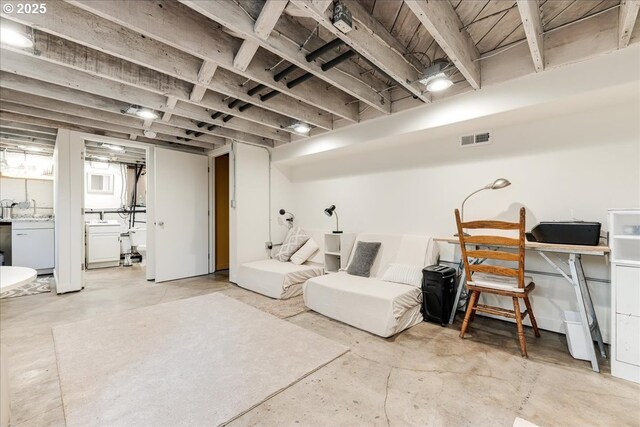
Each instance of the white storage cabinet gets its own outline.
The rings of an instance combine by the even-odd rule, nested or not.
[[[609,210],[609,242],[611,249],[611,316],[611,372],[614,376],[640,383],[640,209]]]

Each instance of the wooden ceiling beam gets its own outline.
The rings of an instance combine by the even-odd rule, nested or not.
[[[55,139],[57,133],[57,129],[31,125],[16,122],[6,121],[0,121],[0,128],[18,130],[23,131],[27,131],[43,135],[43,137],[51,137]]]
[[[517,0],[517,4],[533,61],[536,72],[544,71],[544,58],[543,29],[539,4],[537,0]]]
[[[429,94],[424,92],[424,88],[418,81],[422,74],[415,66],[411,64],[403,54],[405,50],[398,41],[356,1],[346,2],[347,8],[351,11],[353,19],[358,21],[360,25],[354,25],[348,33],[344,33],[332,24],[333,10],[330,6],[326,11],[322,11],[310,0],[291,0],[293,4],[305,11],[323,27],[334,35],[342,40],[354,50],[368,60],[412,94],[425,102],[430,102]]]
[[[258,17],[255,23],[254,28],[256,35],[266,41],[285,8],[288,1],[278,0],[266,0]],[[235,56],[233,61],[234,67],[244,72],[258,50],[259,44],[250,39],[245,39],[240,48]]]
[[[169,121],[172,115],[172,111],[176,104],[178,99],[177,97],[173,95],[169,95],[168,97],[167,95],[166,109],[163,113],[161,120],[167,122],[165,121]]]
[[[103,122],[81,119],[82,123],[79,123],[77,117],[72,121],[61,121],[29,115],[22,114],[6,111],[0,111],[0,120],[7,120],[42,126],[68,129],[80,132],[84,132],[99,135],[111,136],[122,139],[128,139],[130,134],[135,132],[134,128],[126,131],[127,132],[117,131],[106,128]],[[211,144],[194,142],[195,141],[179,141],[171,137],[164,137],[158,134],[158,139],[151,140],[147,138],[138,138],[137,141],[142,141],[149,142],[155,145],[174,147],[184,147],[204,149],[211,149]]]
[[[106,98],[115,99],[131,104],[137,104],[154,110],[163,111],[167,110],[165,96],[115,81],[95,76],[81,71],[45,61],[35,57],[2,49],[2,61],[0,61],[0,70],[60,86],[73,88]],[[277,139],[286,142],[290,142],[290,134],[277,128],[268,118],[255,114],[261,111],[253,111],[251,116],[257,123],[247,126],[247,120],[240,121],[235,119],[233,124],[220,121],[216,123],[223,127],[241,127],[243,131],[272,139]],[[228,113],[234,113],[221,101],[221,97],[208,92],[203,99],[201,106],[194,105],[188,117],[203,121],[207,118],[212,124],[211,113],[201,107],[205,106],[217,111],[223,110]],[[172,114],[179,114],[178,110],[171,108]],[[144,85],[152,85],[156,83],[143,82]],[[75,102],[72,98],[66,102]],[[282,125],[289,123],[283,120]],[[107,105],[112,104],[106,101]]]
[[[105,53],[193,84],[198,84],[198,73],[203,63],[202,59],[163,43],[150,37],[146,37],[130,29],[64,2],[59,1],[48,4],[47,14],[14,14],[1,16],[73,42]],[[320,97],[325,91],[315,98],[311,95],[311,100],[320,105],[312,106],[303,99],[303,91],[296,90],[298,96],[293,99],[287,91],[286,85],[273,85],[272,89],[280,89],[285,96],[280,96],[267,102],[262,102],[259,97],[252,97],[247,94],[248,89],[230,84],[228,79],[220,79],[216,76],[224,71],[229,75],[239,76],[225,69],[217,69],[215,78],[210,81],[208,89],[228,96],[232,96],[267,110],[330,130],[333,125],[330,109],[322,109],[323,102],[331,103]],[[272,74],[265,71],[269,66],[262,55],[258,55],[249,71],[243,73],[244,79],[251,78],[251,73],[258,73],[262,79],[273,83]],[[238,116],[244,116],[237,111]]]
[[[640,1],[636,0],[622,0],[620,4],[619,15],[619,30],[618,47],[621,48],[628,46],[637,18],[640,7]]]
[[[80,0],[69,0],[70,3],[98,16],[166,44],[203,60],[209,60],[216,63],[220,66],[311,105],[354,122],[358,121],[358,112],[356,104],[347,104],[344,99],[352,97],[338,91],[329,92],[331,96],[327,96],[326,84],[310,81],[302,87],[288,88],[285,82],[274,82],[273,72],[269,70],[273,65],[258,52],[245,72],[233,68],[233,55],[239,49],[241,42],[224,32],[203,15],[199,15],[183,5],[172,2],[163,2],[161,8],[156,1],[140,0],[133,2],[119,2]],[[201,2],[216,7],[224,6],[225,2]],[[269,104],[256,99],[256,105]],[[356,84],[357,80],[353,79],[352,84]],[[254,24],[251,20],[251,32]]]
[[[217,64],[213,62],[209,61],[204,61],[198,73],[197,78],[197,83],[195,83],[190,95],[189,99],[194,102],[200,102],[202,99],[215,73],[217,68]]]
[[[462,29],[463,25],[458,15],[449,1],[404,0],[406,5],[410,8],[427,30],[474,89],[479,89],[481,85],[479,53],[477,48],[466,30]]]
[[[320,64],[315,62],[307,62],[305,52],[297,45],[276,32],[275,32],[266,40],[261,39],[255,32],[253,20],[239,5],[231,1],[209,2],[204,2],[196,0],[179,0],[185,5],[192,8],[204,16],[223,25],[246,39],[252,40],[265,49],[279,56],[294,65],[328,83],[343,92],[352,96],[385,113],[390,113],[390,105],[372,88],[353,76],[345,74],[338,70],[334,69],[323,71]],[[357,106],[349,103],[349,99],[336,92],[333,102],[339,103],[340,111],[331,111],[335,114],[352,121],[358,121]],[[305,90],[305,99],[312,104],[320,106],[316,100],[311,100],[314,95],[323,94],[324,90],[310,90],[313,84],[317,87],[319,82],[310,79],[303,85],[291,89]],[[251,70],[255,64],[255,59],[247,70]],[[287,86],[282,80],[279,87]],[[273,74],[270,81],[273,87]]]

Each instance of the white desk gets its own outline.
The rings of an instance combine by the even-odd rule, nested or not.
[[[26,267],[10,266],[0,266],[0,291],[3,292],[31,282],[37,277],[37,271],[34,269]]]
[[[536,252],[544,259],[572,285],[575,292],[586,342],[596,340],[602,357],[607,358],[602,337],[590,293],[586,281],[581,261],[581,255],[605,256],[610,252],[610,248],[604,245],[592,246],[553,244],[534,242],[526,242],[525,249]],[[464,269],[459,281],[455,300],[449,323],[453,322],[462,290],[466,281]],[[594,346],[590,345],[588,349],[589,358],[594,372],[599,372],[598,362]],[[557,263],[550,258],[559,255],[568,255],[568,261],[557,260],[569,266],[569,274],[560,268]],[[456,237],[434,238],[434,240],[458,245],[460,240]],[[477,259],[472,262],[478,264],[483,263],[486,259]],[[489,247],[495,249],[508,246],[494,246]]]

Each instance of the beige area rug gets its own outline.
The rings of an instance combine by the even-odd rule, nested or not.
[[[285,388],[348,351],[346,347],[224,295],[216,293],[128,311],[52,328],[54,337],[66,422],[69,427],[78,426],[210,426],[221,425],[239,416]]]
[[[0,299],[11,298],[38,294],[51,292],[51,288],[55,286],[55,280],[53,276],[47,276],[43,277],[40,277],[30,283],[25,284],[16,288],[0,293]]]
[[[223,294],[250,305],[279,318],[283,319],[291,317],[310,310],[305,305],[302,295],[283,300],[273,299],[257,293],[241,288],[236,285],[230,287],[219,292]]]

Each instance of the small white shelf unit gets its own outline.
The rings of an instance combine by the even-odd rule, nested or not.
[[[326,233],[324,236],[324,257],[325,273],[334,273],[346,268],[356,237],[356,233],[341,233],[337,234],[331,233]]]
[[[640,233],[640,209],[617,209],[609,211],[609,229],[611,256],[611,372],[613,376],[640,383]]]

